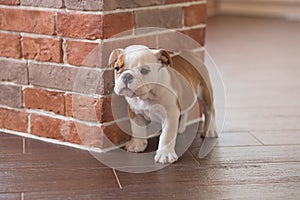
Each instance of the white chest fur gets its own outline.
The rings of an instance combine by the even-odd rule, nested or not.
[[[166,111],[163,105],[159,104],[157,101],[148,99],[144,100],[138,97],[135,97],[131,98],[126,98],[128,103],[129,103],[130,107],[132,110],[137,115],[142,115],[146,120],[150,121],[160,122],[164,119],[166,118]]]

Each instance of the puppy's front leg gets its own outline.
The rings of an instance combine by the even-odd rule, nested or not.
[[[148,145],[147,139],[142,138],[138,138],[132,137],[128,144],[125,147],[125,149],[129,152],[133,152],[137,153],[142,152],[147,148],[147,143]]]
[[[178,129],[178,124],[180,112],[176,111],[169,114],[164,121],[162,125],[162,133],[160,136],[159,142],[158,149],[154,158],[156,162],[163,163],[172,163],[178,160],[178,157],[175,151],[176,138]]]
[[[142,152],[147,148],[148,142],[146,138],[147,135],[146,130],[147,121],[141,116],[139,115],[137,115],[133,117],[135,118],[130,118],[132,132],[132,136],[131,139],[125,147],[126,150],[130,152],[134,152],[139,153],[137,152]]]

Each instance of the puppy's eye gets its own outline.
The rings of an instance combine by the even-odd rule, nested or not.
[[[146,75],[151,72],[150,71],[150,70],[146,68],[142,68],[141,70],[141,74]]]
[[[120,69],[120,67],[119,66],[115,66],[115,68],[114,68],[117,73]]]

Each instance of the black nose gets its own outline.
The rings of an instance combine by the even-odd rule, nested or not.
[[[125,73],[122,78],[123,79],[123,83],[125,84],[129,84],[133,82],[133,78],[135,78],[129,73]]]

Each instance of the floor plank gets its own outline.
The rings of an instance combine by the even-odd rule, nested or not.
[[[22,194],[20,193],[0,193],[0,200],[22,200],[21,198]]]
[[[229,132],[227,133],[221,133],[218,139],[216,146],[222,147],[229,146],[254,146],[261,145],[261,142],[256,139],[250,132]]]
[[[154,162],[154,160],[155,152],[149,153],[144,153],[134,154],[127,152],[123,152],[123,154],[118,150],[110,152],[103,154],[101,154],[97,155],[97,159],[117,170],[118,170],[131,173],[145,173],[153,171],[156,171],[160,169],[163,169],[169,165],[167,164],[162,164]],[[194,156],[188,151],[187,151],[182,155],[180,156],[178,160],[174,165],[183,167],[188,166],[197,166],[198,164],[197,160],[195,160]]]
[[[9,136],[3,135],[1,136],[0,137],[0,155],[5,154],[18,153],[22,153],[23,151],[23,139],[19,137],[13,136]]]
[[[106,168],[92,169],[77,169],[67,168],[63,169],[59,168],[38,168],[32,167],[25,169],[12,169],[4,171],[0,170],[0,192],[31,192],[54,191],[74,191],[103,190],[106,188],[119,188],[115,179],[115,177],[111,169]]]
[[[117,194],[120,194],[121,189],[117,188],[118,189],[108,188],[102,188],[104,189],[99,188],[98,190],[90,190],[70,191],[71,190],[63,191],[53,191],[33,192],[29,192],[24,194],[24,200],[30,200],[34,199],[39,200],[87,200],[100,200],[104,199],[105,200],[109,199],[111,200],[122,199],[127,199],[125,193],[122,193],[122,196],[118,196]]]
[[[233,108],[227,109],[225,123],[223,131],[231,132],[236,131],[258,131],[279,130],[283,131],[288,130],[300,130],[300,112],[299,114],[300,107],[266,107],[258,108],[249,107],[247,108]]]
[[[278,197],[283,196],[284,192],[291,191],[295,193],[294,189],[299,185],[299,171],[300,163],[290,163],[289,165],[283,164],[258,164],[234,165],[236,164],[210,166],[188,167],[183,168],[171,166],[168,168],[161,171],[140,175],[129,174],[120,172],[118,173],[121,182],[123,186],[123,190],[126,191],[127,197],[133,198],[137,195],[146,196],[148,195],[153,198],[162,197],[180,199],[196,199],[202,197],[205,199],[218,199],[226,197],[229,198],[230,196],[235,198],[239,197],[248,196],[250,194],[237,192],[238,188],[252,192],[256,191],[261,192],[265,190],[269,192],[265,193],[254,193],[250,197],[260,197],[264,200],[264,197]],[[277,191],[277,195],[272,196],[272,192],[269,189],[277,186],[275,185],[283,183],[290,185],[289,189],[285,187],[281,188],[281,192]],[[252,186],[254,185],[266,185],[271,184],[268,188],[258,188]],[[144,185],[143,190],[139,190],[140,185]],[[220,195],[217,193],[223,191]]]
[[[18,146],[17,151],[9,152],[11,153],[0,154],[0,160],[5,160],[5,162],[0,162],[0,169],[9,169],[13,168],[18,169],[26,169],[31,167],[42,168],[49,168],[53,167],[58,168],[71,168],[75,169],[88,168],[108,168],[97,160],[87,151],[72,148],[59,145],[56,145],[30,139],[25,139],[25,152],[23,152],[20,146],[23,140],[22,138],[17,138],[19,142],[18,141]],[[0,141],[0,145],[7,150],[15,149],[13,145],[8,146],[2,145],[6,143],[3,139]],[[15,143],[14,141],[11,142]]]
[[[126,200],[130,199],[134,200],[147,199],[183,199],[196,200],[203,199],[214,200],[227,199],[238,200],[242,199],[249,200],[257,199],[274,200],[279,200],[286,199],[291,200],[300,195],[298,188],[300,187],[300,183],[274,183],[230,185],[222,185],[202,186],[195,182],[196,186],[187,187],[182,184],[170,184],[162,186],[160,185],[154,185],[146,184],[141,190],[141,186],[136,185],[132,185],[122,189],[117,190],[97,191],[83,192],[81,193],[65,191],[61,192],[52,192],[30,193],[25,193],[25,200],[30,199],[49,200],[47,199],[63,200],[67,199],[80,200],[109,199],[114,200],[116,199],[121,200]],[[144,183],[148,183],[146,179]]]
[[[29,139],[26,139],[27,148],[27,152],[14,151],[9,154],[3,153],[0,154],[0,192],[4,193],[13,192],[27,192],[56,191],[78,190],[82,191],[89,190],[100,190],[106,188],[119,188],[113,171],[98,161],[86,151],[74,149],[69,147],[60,146]],[[9,149],[14,149],[15,140],[18,141],[23,141],[23,138],[12,138],[14,139],[0,139],[0,146]],[[11,142],[6,146],[7,140]],[[19,142],[18,145],[22,145],[23,142]]]
[[[29,158],[33,159],[38,162],[40,161],[46,163],[51,163],[57,166],[69,166],[75,168],[88,168],[86,167],[93,168],[105,168],[107,167],[97,160],[89,151],[85,150],[75,149],[71,147],[62,146],[60,145],[48,144],[44,142],[39,141],[30,139],[26,139],[26,151],[25,155]],[[53,149],[50,152],[49,149]]]
[[[299,199],[300,177],[300,144],[299,140],[300,130],[300,83],[299,79],[300,69],[300,61],[299,57],[300,47],[300,23],[280,20],[224,16],[220,16],[208,19],[206,48],[219,68],[223,78],[227,96],[225,128],[212,152],[203,159],[198,159],[198,153],[203,147],[200,137],[195,140],[191,148],[180,158],[178,162],[158,171],[138,174],[114,171],[98,161],[88,152],[32,140],[25,138],[25,148],[23,148],[23,139],[12,135],[0,133],[0,200],[21,199],[25,200],[106,199],[216,199],[276,199]],[[115,161],[124,166],[130,161],[130,156]],[[157,147],[157,141],[152,140],[152,147]],[[216,140],[210,139],[208,144],[212,144]],[[154,162],[152,156],[147,162]],[[148,148],[148,152],[156,149]]]
[[[297,144],[300,145],[300,130],[294,130],[290,131],[254,131],[253,134],[256,138],[260,140],[264,145],[293,145]]]
[[[237,165],[243,163],[275,163],[296,162],[300,162],[300,145],[290,145],[286,146],[251,146],[229,147],[216,147],[211,151],[209,155],[203,159],[198,159],[199,148],[192,148],[190,149],[193,154],[198,161],[202,164],[220,164],[229,163],[233,164],[236,163]]]
[[[229,146],[253,146],[262,145],[262,143],[253,136],[250,132],[246,131],[239,131],[237,132],[223,132],[220,134],[216,144],[216,146],[222,147]],[[196,147],[200,147],[202,145],[203,139],[200,135],[197,135],[194,140],[191,146],[192,148]]]

